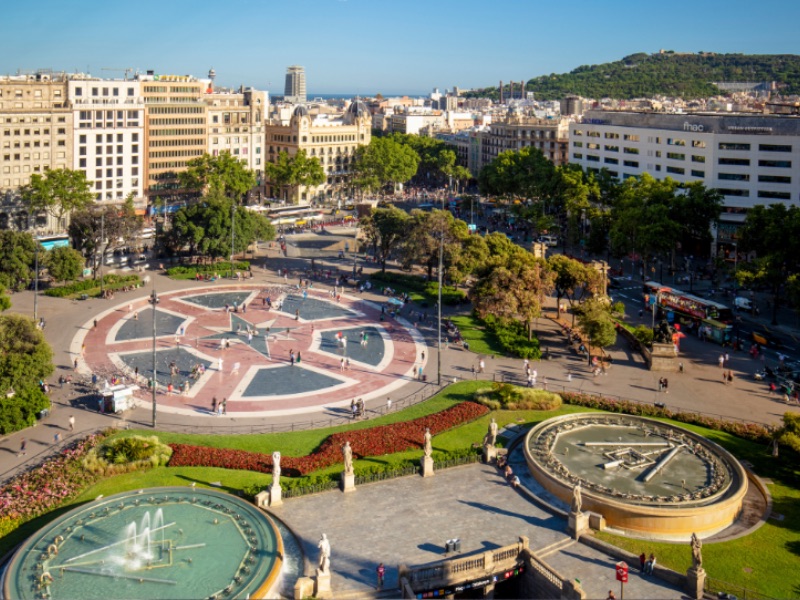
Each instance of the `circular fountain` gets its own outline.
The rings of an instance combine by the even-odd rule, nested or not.
[[[54,520],[26,541],[15,554],[6,571],[2,589],[4,598],[148,598],[170,599],[191,598],[265,598],[277,588],[283,560],[283,543],[276,525],[262,512],[233,496],[211,490],[177,487],[148,489],[119,494],[83,505]]]
[[[721,447],[690,431],[647,418],[626,415],[594,413],[579,413],[550,419],[533,428],[526,437],[524,451],[531,474],[548,491],[569,505],[576,485],[581,484],[583,510],[603,515],[607,525],[633,535],[666,539],[686,539],[694,532],[707,536],[728,527],[740,514],[748,483],[745,470],[733,456]]]

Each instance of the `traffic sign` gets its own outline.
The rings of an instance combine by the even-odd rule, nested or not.
[[[628,582],[628,565],[624,562],[620,562],[616,564],[616,579],[621,582],[624,583]]]

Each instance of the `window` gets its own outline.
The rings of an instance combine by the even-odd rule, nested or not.
[[[82,144],[86,144],[87,142],[87,136],[85,135],[80,135],[79,138],[79,143]]]
[[[791,168],[792,164],[792,161],[772,160],[759,160],[757,164],[761,167],[782,168]]]
[[[624,166],[634,168],[638,168],[639,166],[639,162],[637,161],[633,161],[627,160],[623,162]]]
[[[603,136],[607,139],[619,139],[619,135],[618,133],[606,132]]]
[[[723,173],[719,173],[718,177],[720,180],[741,181],[750,181],[750,174]]]
[[[720,142],[718,146],[719,150],[742,151],[749,151],[751,148],[750,144],[740,143],[724,142]]]
[[[579,160],[580,160],[583,158],[583,154],[581,153],[573,153],[573,158]]]
[[[719,188],[718,191],[722,194],[727,196],[746,197],[750,196],[749,190],[743,189],[725,189]]]
[[[701,140],[693,140],[692,143],[692,147],[697,148],[705,148],[706,146],[706,142]]]
[[[691,160],[693,161],[691,162],[701,163],[705,163],[706,161],[706,157],[701,155],[692,155]]]
[[[128,88],[127,91],[127,95],[130,97],[134,96],[134,89],[132,88]]]
[[[685,154],[679,153],[668,152],[667,154],[667,158],[673,160],[681,160],[681,161],[685,160]]]
[[[596,143],[588,143],[587,146],[588,149],[597,150],[601,149],[600,148],[600,145]]]
[[[718,158],[718,164],[723,165],[746,166],[750,166],[750,159],[722,158]]]
[[[75,89],[75,95],[79,97],[80,96],[82,96],[82,88],[78,87],[76,88]]]
[[[758,180],[760,182],[774,183],[789,184],[791,183],[791,177],[787,176],[765,175],[759,175]]]
[[[640,141],[640,135],[626,134],[622,138],[627,141],[638,142]]]
[[[677,139],[669,138],[667,140],[667,145],[685,146],[686,144],[685,140],[681,139]]]
[[[765,152],[792,152],[792,146],[790,145],[760,144],[759,144],[759,150]]]
[[[99,90],[97,87],[93,87],[92,90],[92,96],[96,96],[95,97],[99,95]]]
[[[594,162],[599,162],[600,160],[599,156],[591,155],[587,155],[586,158],[587,161]]]
[[[573,147],[578,148],[582,148],[583,146],[583,142],[581,141],[577,141],[573,142]]]
[[[774,191],[758,190],[758,197],[761,198],[777,199],[786,200],[790,200],[790,192],[780,192]]]
[[[683,168],[668,166],[665,170],[669,173],[684,175],[685,173],[685,169]]]
[[[634,148],[624,147],[623,152],[627,154],[631,154],[638,155],[640,152],[638,148]]]
[[[588,131],[587,134],[588,137],[600,138],[600,132],[594,131]]]
[[[619,152],[619,147],[617,146],[613,146],[605,145],[605,149],[606,151],[615,152]]]
[[[605,157],[604,159],[604,163],[608,164],[612,164],[616,165],[619,164],[619,160],[616,158]]]
[[[693,177],[704,178],[705,178],[705,171],[695,170],[691,170],[691,174]]]

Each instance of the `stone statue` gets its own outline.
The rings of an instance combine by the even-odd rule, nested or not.
[[[425,457],[431,457],[432,452],[432,448],[431,435],[429,428],[426,427],[424,435],[424,453]]]
[[[660,343],[669,344],[673,343],[672,334],[673,336],[674,331],[666,320],[662,320],[654,330],[654,343]]]
[[[488,427],[488,431],[484,439],[484,445],[487,446],[494,447],[496,443],[498,428],[497,424],[494,418],[492,418]]]
[[[702,543],[701,541],[694,532],[691,537],[692,559],[692,569],[698,570],[702,568]]]
[[[272,453],[273,467],[272,473],[273,479],[273,485],[279,485],[281,471],[280,462],[281,458],[281,454],[278,450]]]
[[[571,512],[577,513],[581,512],[582,503],[581,492],[581,487],[579,482],[573,489],[573,495],[571,507]]]
[[[323,533],[318,545],[320,552],[318,567],[319,570],[324,573],[329,573],[330,566],[331,546],[326,534]]]
[[[346,474],[351,475],[354,473],[353,465],[352,450],[349,441],[347,441],[342,448],[342,452],[344,460],[344,466]]]

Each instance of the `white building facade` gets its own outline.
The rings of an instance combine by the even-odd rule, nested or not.
[[[145,108],[139,81],[87,79],[71,79],[68,83],[68,95],[73,112],[73,169],[83,171],[91,185],[97,202],[118,203],[132,194],[136,200],[144,197],[143,155],[144,143]]]
[[[794,116],[753,114],[701,113],[671,114],[638,112],[588,111],[580,122],[571,125],[569,135],[569,161],[589,170],[605,168],[620,180],[647,173],[658,179],[670,177],[681,183],[700,181],[708,188],[716,188],[724,196],[724,207],[717,233],[717,242],[723,244],[735,240],[737,228],[744,222],[747,210],[755,205],[780,203],[800,205],[800,118]]]

